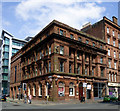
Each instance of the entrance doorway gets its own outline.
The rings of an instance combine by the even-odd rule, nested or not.
[[[91,90],[87,90],[87,99],[91,99]]]
[[[80,101],[82,96],[83,98],[83,86],[82,82],[80,83],[79,84],[79,99]]]

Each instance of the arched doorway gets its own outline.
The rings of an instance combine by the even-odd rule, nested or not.
[[[81,81],[79,84],[79,99],[80,101],[82,96],[83,98],[83,83]]]

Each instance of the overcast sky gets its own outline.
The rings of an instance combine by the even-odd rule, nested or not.
[[[114,16],[118,17],[118,2],[101,2],[100,0],[96,2],[79,2],[85,0],[23,0],[20,2],[20,0],[19,1],[19,2],[2,2],[2,29],[4,29],[6,30],[17,38],[23,39],[28,36],[34,36],[39,32],[49,23],[53,20],[55,19],[59,21],[69,25],[73,27],[73,28],[80,29],[82,26],[83,25],[88,22],[91,22],[92,24],[102,19],[104,15],[105,16],[112,20],[112,16]]]

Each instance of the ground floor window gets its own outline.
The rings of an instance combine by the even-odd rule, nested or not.
[[[37,86],[33,85],[33,96],[36,96],[36,87]]]
[[[69,86],[69,96],[74,96],[75,95],[75,91],[74,84],[71,82]]]
[[[39,96],[42,96],[42,84],[39,84]]]
[[[30,86],[28,86],[28,97],[30,94]]]
[[[65,91],[65,84],[63,82],[59,82],[58,87],[58,95],[60,96],[64,96],[65,94],[64,95]]]

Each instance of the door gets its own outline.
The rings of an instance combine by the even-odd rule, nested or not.
[[[83,98],[83,86],[82,81],[79,85],[79,99],[80,101],[82,96]]]

